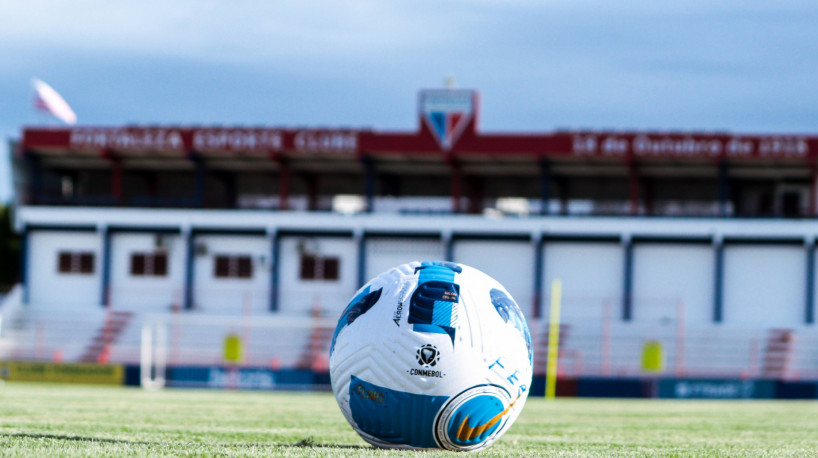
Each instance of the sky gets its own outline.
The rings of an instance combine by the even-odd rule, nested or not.
[[[0,200],[8,201],[11,192],[6,139],[19,137],[24,125],[58,125],[33,109],[30,79],[35,76],[53,86],[74,109],[82,125],[171,124],[354,127],[411,131],[417,129],[416,100],[419,89],[443,87],[446,77],[454,77],[459,88],[476,89],[481,93],[480,129],[485,132],[544,132],[560,128],[725,131],[744,133],[818,133],[818,2],[813,0],[773,1],[765,0],[679,0],[671,3],[652,0],[435,0],[391,1],[151,0],[116,2],[101,0],[0,0],[0,173]]]

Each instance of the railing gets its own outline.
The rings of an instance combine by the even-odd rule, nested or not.
[[[85,312],[45,309],[34,304],[16,309],[3,307],[0,323],[0,359],[75,361],[92,359],[137,365],[145,352],[145,329],[149,329],[153,356],[159,351],[167,366],[226,365],[237,367],[300,368],[326,370],[329,345],[337,318],[324,316],[318,308],[311,314],[290,315],[256,311],[249,308],[229,316],[177,309],[173,312],[154,314],[89,307]],[[716,325],[690,326],[666,316],[655,322],[625,322],[607,314],[600,314],[594,319],[567,319],[563,320],[558,369],[562,376],[636,377],[649,376],[759,378],[793,380],[818,380],[818,330],[809,326],[790,329],[729,328]],[[535,374],[545,373],[549,323],[545,320],[530,320],[529,324],[534,341]],[[660,348],[659,365],[647,368],[643,362],[648,345]],[[229,339],[240,343],[240,355],[231,359],[226,353]]]
[[[732,202],[676,200],[656,200],[649,206],[642,203],[635,209],[628,200],[592,199],[550,199],[545,205],[541,200],[521,197],[485,198],[471,206],[490,216],[525,216],[547,214],[555,215],[560,214],[578,216],[629,216],[633,215],[675,217],[711,217],[736,216]],[[302,194],[288,197],[286,210],[345,213],[343,214],[366,212],[412,215],[447,214],[454,213],[452,196],[429,196],[373,197],[373,209],[366,208],[366,199],[361,195],[343,195],[353,198],[355,205],[350,205],[348,199],[340,203],[339,196],[320,196],[312,202]],[[120,206],[162,208],[218,208],[237,209],[282,210],[279,195],[239,195],[235,202],[217,201],[198,201],[192,197],[125,196],[121,198],[102,195],[65,197],[55,194],[43,194],[30,204],[72,206]],[[809,214],[787,215],[780,212],[774,214],[740,215],[768,217],[785,216],[801,217]],[[471,203],[465,197],[460,199],[460,212],[468,212]]]

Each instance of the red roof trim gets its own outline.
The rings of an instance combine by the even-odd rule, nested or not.
[[[224,156],[251,155],[268,156],[272,153],[286,152],[292,154],[335,154],[343,156],[406,154],[429,155],[516,155],[637,159],[648,158],[683,159],[812,159],[818,156],[818,136],[796,135],[759,135],[686,133],[577,131],[573,132],[481,134],[476,131],[476,119],[473,119],[449,152],[443,152],[425,124],[417,132],[380,132],[368,130],[204,127],[112,127],[24,128],[20,148],[29,151],[48,150],[56,154],[88,153],[107,149],[118,155],[143,154],[180,157],[191,151]]]

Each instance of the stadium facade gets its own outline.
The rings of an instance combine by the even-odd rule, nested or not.
[[[818,203],[818,136],[681,132],[561,130],[544,133],[484,133],[479,128],[479,97],[471,90],[430,90],[420,92],[417,129],[408,133],[348,128],[149,126],[26,128],[15,145],[16,226],[23,238],[22,285],[3,307],[33,324],[41,317],[82,316],[87,324],[73,326],[75,345],[65,352],[68,359],[111,358],[128,364],[138,360],[138,353],[124,342],[138,340],[140,325],[147,317],[165,314],[176,318],[241,316],[250,321],[274,317],[337,317],[358,286],[386,268],[412,260],[445,259],[472,265],[494,276],[509,289],[530,319],[536,340],[544,345],[550,283],[559,278],[564,283],[562,376],[640,377],[667,373],[676,376],[818,380],[818,333],[815,328],[816,254]],[[305,362],[304,351],[321,351],[328,340],[315,332],[290,339],[294,344],[276,356],[276,364],[294,367]],[[16,332],[47,356],[61,343],[38,337],[21,323]],[[659,364],[646,363],[646,348],[660,343]],[[8,342],[6,354],[32,356],[34,351]],[[194,356],[182,363],[208,364],[219,357],[200,361]]]

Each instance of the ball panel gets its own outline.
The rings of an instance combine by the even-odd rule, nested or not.
[[[399,391],[380,386],[364,381],[353,375],[349,386],[350,406],[352,417],[359,430],[371,438],[383,443],[421,448],[432,448],[437,447],[433,434],[435,415],[449,398],[441,396],[430,396]]]
[[[451,263],[424,262],[414,270],[418,277],[417,286],[411,298],[408,322],[413,324],[413,330],[417,332],[442,333],[449,335],[453,345],[455,340],[455,326],[457,318],[457,305],[459,298],[460,287],[455,281],[455,274],[463,271],[460,267]]]

